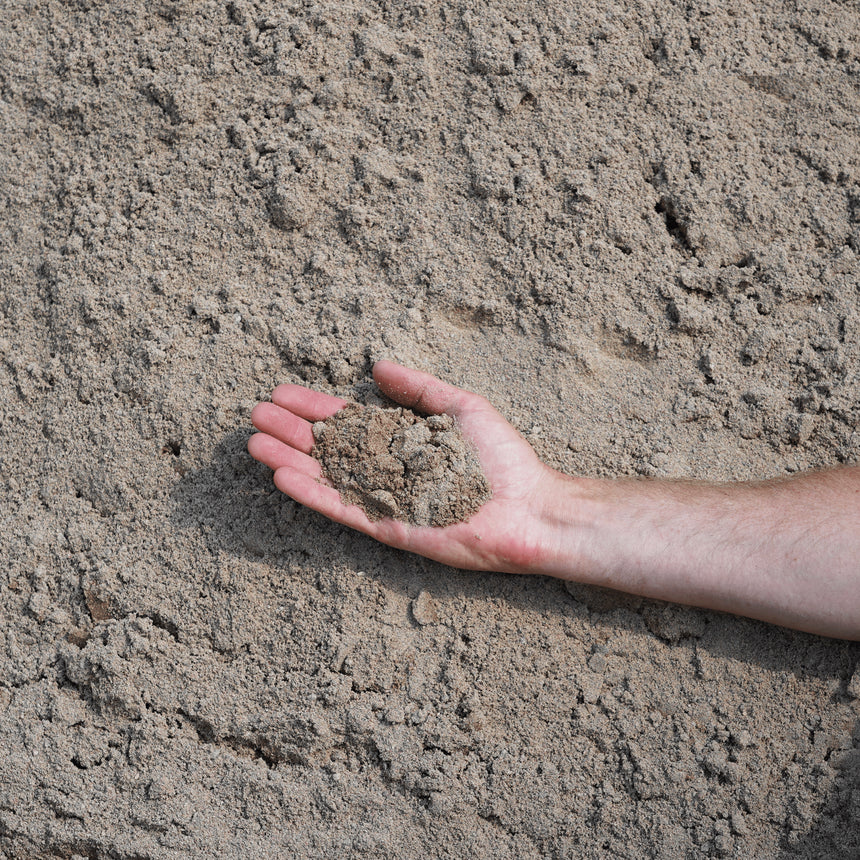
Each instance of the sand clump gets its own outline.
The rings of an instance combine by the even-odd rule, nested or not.
[[[350,404],[326,420],[313,424],[315,443],[313,454],[323,466],[323,474],[339,491],[344,503],[359,505],[372,521],[392,517],[414,525],[443,527],[468,520],[491,496],[491,490],[475,453],[453,418],[445,414],[423,417],[406,408],[386,408]]]

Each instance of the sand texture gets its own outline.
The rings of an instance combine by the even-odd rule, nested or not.
[[[443,527],[468,520],[492,495],[476,454],[459,429],[455,420],[447,415],[420,416],[406,408],[384,408],[351,404],[328,419],[313,425],[315,443],[312,454],[321,463],[324,477],[338,490],[344,504],[358,504],[372,522],[388,516],[416,526]]]
[[[860,18],[853,2],[400,2],[0,0],[0,856],[15,858],[686,858],[858,858],[860,850],[860,646],[795,633],[756,622],[525,577],[459,572],[377,544],[288,501],[245,451],[252,405],[280,382],[299,382],[366,403],[371,362],[385,356],[487,396],[553,467],[578,475],[755,479],[858,460],[860,444]]]

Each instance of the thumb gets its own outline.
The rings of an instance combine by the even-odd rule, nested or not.
[[[373,370],[373,377],[379,388],[384,394],[402,405],[430,414],[436,414],[444,412],[455,415],[466,407],[470,399],[477,399],[478,395],[454,387],[429,374],[402,366],[390,361],[384,360],[375,363]]]

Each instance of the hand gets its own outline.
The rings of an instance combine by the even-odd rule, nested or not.
[[[759,483],[725,485],[678,481],[604,480],[566,477],[541,463],[529,445],[483,397],[452,387],[429,375],[382,360],[374,366],[374,377],[382,392],[399,403],[425,413],[447,413],[458,419],[464,434],[474,445],[494,495],[468,522],[441,528],[415,527],[389,518],[371,522],[359,507],[343,505],[336,490],[321,480],[320,464],[309,455],[313,447],[312,422],[325,419],[345,405],[346,401],[292,384],[277,387],[270,402],[257,405],[251,418],[260,431],[248,440],[249,453],[275,470],[275,486],[302,504],[388,544],[461,568],[545,574],[661,599],[737,613],[818,634],[860,639],[860,465]]]
[[[558,475],[540,461],[526,440],[481,396],[455,388],[429,375],[382,360],[373,367],[373,376],[382,393],[400,404],[426,414],[447,413],[457,419],[466,438],[474,445],[494,496],[467,522],[444,527],[416,527],[388,518],[372,523],[358,506],[342,504],[338,492],[321,479],[321,465],[309,455],[313,446],[312,423],[329,417],[346,404],[344,400],[292,384],[281,385],[272,392],[272,403],[259,403],[252,412],[252,421],[260,432],[252,436],[247,446],[251,456],[275,470],[274,481],[279,489],[297,501],[338,522],[358,530],[382,542],[459,568],[519,572],[538,570],[544,550],[546,510],[551,504]]]

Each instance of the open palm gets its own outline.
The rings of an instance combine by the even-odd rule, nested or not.
[[[251,456],[275,470],[274,484],[290,497],[336,521],[356,529],[384,543],[461,568],[524,572],[541,552],[542,515],[551,499],[555,473],[542,464],[526,441],[484,397],[453,387],[427,374],[383,360],[373,367],[374,379],[384,394],[401,404],[427,414],[448,413],[457,419],[464,435],[475,447],[494,496],[467,522],[443,527],[417,527],[389,518],[371,522],[359,506],[343,504],[337,491],[322,479],[320,465],[310,454],[313,444],[312,423],[329,417],[345,405],[347,401],[297,385],[281,385],[272,392],[272,403],[259,403],[251,415],[258,432],[247,443]]]

